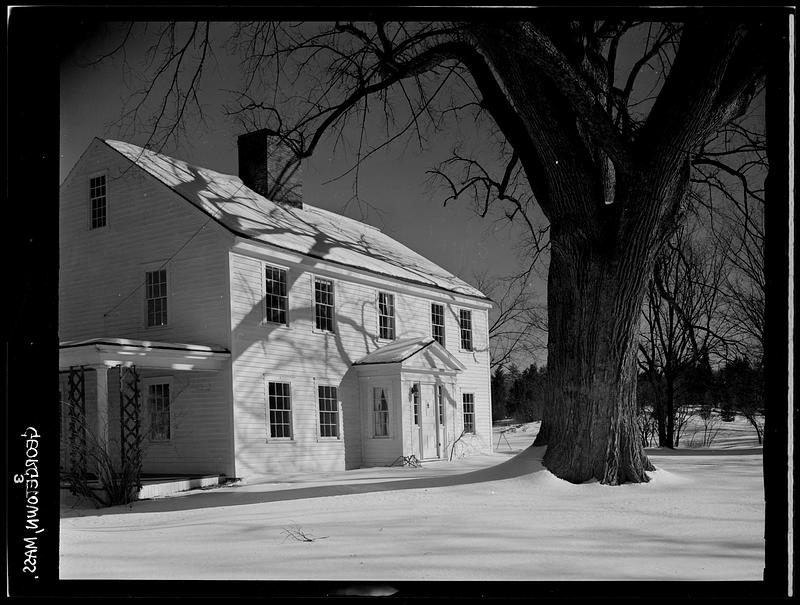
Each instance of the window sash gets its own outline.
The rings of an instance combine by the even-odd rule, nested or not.
[[[90,197],[91,227],[93,229],[102,227],[106,225],[107,216],[106,191],[106,179],[104,174],[100,176],[90,178],[89,191],[90,189]]]
[[[463,405],[464,427],[464,433],[475,433],[475,429],[474,394],[463,393],[462,397]]]
[[[318,397],[320,437],[339,438],[338,401],[338,391],[337,387],[320,385],[318,388]]]
[[[315,296],[315,323],[316,329],[330,332],[334,332],[334,324],[333,320],[334,314],[334,296],[333,285],[332,281],[315,278],[314,284]]]
[[[435,385],[435,394],[439,417],[439,424],[443,426],[445,424],[444,415],[444,406],[443,389],[442,385]]]
[[[166,269],[160,269],[158,270],[146,272],[146,285],[147,327],[151,327],[167,325],[168,314],[167,313],[167,280]]]
[[[373,403],[374,431],[373,435],[376,437],[389,437],[389,432],[388,428],[389,420],[389,411],[388,402],[384,387],[373,387]]]
[[[289,383],[279,382],[269,382],[268,387],[269,437],[276,439],[292,439],[291,399],[291,391]]]
[[[379,295],[379,338],[391,340],[395,338],[395,317],[394,296],[393,294],[381,292]]]
[[[413,424],[418,427],[420,423],[419,417],[420,413],[420,383],[414,383],[412,394],[413,412]]]
[[[440,304],[432,303],[431,308],[431,316],[432,336],[440,345],[445,346],[445,335],[444,312],[444,306]]]
[[[171,439],[170,414],[170,387],[169,383],[148,384],[147,398],[150,424],[150,439],[156,441],[165,441]]]
[[[287,324],[288,299],[287,288],[287,273],[285,269],[268,265],[265,265],[264,276],[265,274],[265,320],[272,323]]]
[[[460,312],[460,326],[461,348],[463,350],[472,350],[473,346],[472,335],[472,316],[471,311],[462,309]]]

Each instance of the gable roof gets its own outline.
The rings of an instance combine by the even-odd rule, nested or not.
[[[446,349],[439,344],[434,338],[428,336],[403,339],[395,341],[380,348],[353,362],[353,366],[379,364],[405,363],[424,351],[432,353],[433,358],[437,358],[451,369],[457,371],[464,370],[465,366]]]
[[[240,178],[196,166],[125,142],[104,140],[106,144],[217,221],[236,235],[312,257],[485,300],[486,296],[474,287],[374,227],[347,217],[304,203],[302,209],[280,205],[260,195],[244,185]]]

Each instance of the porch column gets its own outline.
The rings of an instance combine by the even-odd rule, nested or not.
[[[96,373],[97,378],[96,383],[97,390],[96,394],[97,408],[97,424],[95,429],[97,442],[98,447],[108,453],[109,419],[109,414],[108,367],[104,365],[92,366]]]

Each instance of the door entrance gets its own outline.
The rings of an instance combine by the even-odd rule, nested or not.
[[[442,434],[441,417],[438,398],[435,390],[438,385],[416,383],[412,394],[413,440],[415,453],[421,460],[442,458]]]

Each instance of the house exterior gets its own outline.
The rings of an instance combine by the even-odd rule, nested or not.
[[[263,132],[239,137],[241,178],[204,169],[123,142],[94,139],[61,186],[59,316],[63,467],[84,463],[74,457],[76,441],[96,443],[113,457],[126,456],[126,443],[139,438],[144,473],[213,474],[249,479],[294,472],[338,470],[395,463],[412,454],[421,460],[449,458],[456,443],[456,454],[492,452],[488,320],[491,302],[479,291],[373,227],[303,202],[299,173],[276,184],[277,162],[286,158]]]

